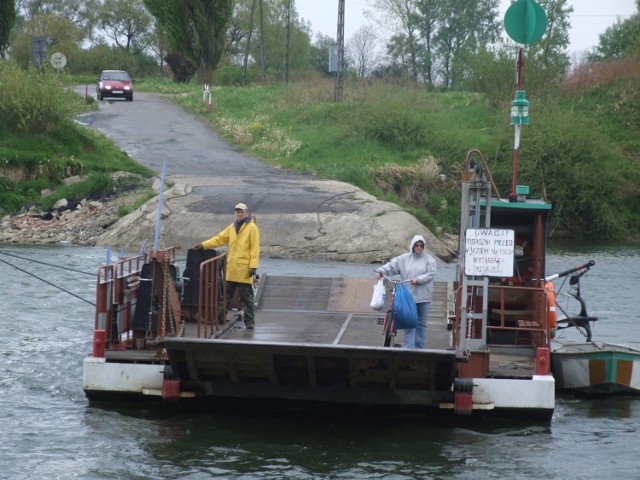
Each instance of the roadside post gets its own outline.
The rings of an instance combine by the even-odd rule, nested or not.
[[[208,98],[208,103],[207,108],[208,112],[212,112],[212,97],[209,85],[208,84],[204,84],[203,95],[203,102],[207,101]]]

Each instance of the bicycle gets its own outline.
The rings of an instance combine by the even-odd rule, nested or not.
[[[408,283],[412,280],[407,280],[401,281],[397,280],[393,280],[386,276],[381,274],[382,277],[394,286],[391,291],[389,308],[386,313],[383,319],[377,323],[382,325],[382,330],[384,338],[383,343],[383,347],[388,347],[393,345],[392,339],[397,335],[397,331],[395,327],[395,320],[394,301],[398,283],[399,284]]]
[[[587,342],[592,342],[592,336],[591,323],[597,321],[599,317],[588,315],[587,310],[586,301],[582,298],[581,293],[580,279],[584,275],[595,265],[595,261],[591,260],[586,263],[560,273],[554,274],[545,278],[545,282],[550,282],[556,279],[570,275],[569,280],[571,291],[564,294],[571,297],[578,301],[580,308],[580,312],[576,315],[571,315],[564,309],[557,302],[556,306],[565,316],[557,320],[557,331],[574,327],[585,336]],[[560,288],[555,292],[556,298],[564,286],[564,281]]]

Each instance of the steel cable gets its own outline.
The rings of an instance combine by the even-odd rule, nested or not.
[[[70,295],[71,295],[95,307],[95,304],[67,290],[44,279],[28,271],[10,263],[4,260],[0,259],[0,262],[4,263],[18,270],[39,280]]]

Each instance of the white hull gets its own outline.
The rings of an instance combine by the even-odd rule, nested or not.
[[[83,387],[89,397],[98,400],[106,400],[124,398],[143,400],[161,399],[162,395],[164,366],[156,364],[152,365],[133,363],[107,363],[104,358],[87,357],[84,361],[83,378]],[[555,403],[555,383],[552,375],[536,375],[531,380],[519,379],[497,379],[473,378],[472,408],[474,412],[498,413],[502,411],[521,411],[526,418],[534,411],[542,417],[551,416]],[[438,408],[444,410],[453,410],[456,406],[452,403],[439,403]],[[181,398],[192,398],[196,396],[191,392],[181,392]],[[427,406],[424,411],[432,409],[432,406]]]
[[[128,396],[161,395],[164,371],[164,366],[156,364],[112,363],[107,363],[104,358],[85,357],[83,368],[83,388],[89,397],[114,398]]]

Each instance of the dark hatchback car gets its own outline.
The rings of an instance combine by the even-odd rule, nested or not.
[[[107,97],[117,97],[124,98],[129,101],[133,101],[133,81],[127,72],[122,70],[103,70],[97,81],[96,94],[97,99],[101,101]]]

